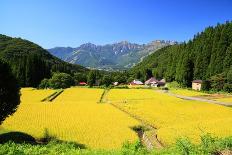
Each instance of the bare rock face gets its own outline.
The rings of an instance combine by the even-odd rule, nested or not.
[[[117,43],[111,44],[101,45],[97,45],[90,43],[83,44],[80,46],[76,48],[66,47],[58,47],[50,49],[48,49],[49,52],[54,55],[68,62],[82,65],[86,67],[93,68],[109,70],[118,69],[127,69],[138,63],[145,57],[159,49],[166,46],[176,44],[178,43],[173,41],[155,40],[150,43],[146,44],[142,44],[142,45],[134,43],[131,43],[127,41],[122,41]]]

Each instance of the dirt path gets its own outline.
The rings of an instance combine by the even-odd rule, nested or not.
[[[186,100],[192,100],[206,102],[208,103],[221,105],[225,106],[232,107],[232,103],[228,103],[219,101],[211,100],[197,97],[193,97],[180,95],[172,93],[168,91],[169,92],[165,92],[169,95],[172,96]]]
[[[143,126],[147,129],[148,129],[151,134],[148,136],[145,131],[141,130],[137,131],[138,136],[143,144],[149,150],[155,148],[159,149],[164,147],[162,143],[158,140],[156,132],[157,128],[145,121],[136,115],[130,113],[119,106],[116,104],[120,102],[112,102],[108,100],[107,95],[109,93],[110,89],[105,89],[105,91],[103,93],[100,101],[102,101],[99,103],[107,103],[114,107],[115,108],[119,110],[128,115],[134,119],[140,122],[142,126]]]

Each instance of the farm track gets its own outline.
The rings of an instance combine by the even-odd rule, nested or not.
[[[211,100],[197,97],[193,97],[180,95],[169,92],[167,92],[168,95],[176,97],[181,99],[188,100],[200,101],[209,103],[213,104],[224,105],[222,106],[232,107],[232,103],[227,103],[219,101]]]
[[[155,134],[153,134],[150,136],[149,136],[146,134],[147,133],[141,130],[137,131],[138,136],[141,141],[146,147],[146,148],[150,150],[154,148],[160,149],[164,147],[164,145],[158,140],[156,132],[157,128],[145,121],[136,115],[132,114],[120,107],[115,104],[116,103],[122,103],[120,102],[116,102],[114,103],[108,100],[107,98],[107,94],[108,94],[110,90],[108,89],[104,91],[102,97],[100,101],[102,101],[99,103],[107,103],[114,107],[115,108],[119,110],[128,115],[134,119],[138,121],[145,127]]]

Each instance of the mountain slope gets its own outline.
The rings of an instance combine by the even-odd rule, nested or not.
[[[69,64],[51,55],[50,53],[39,46],[29,41],[18,38],[12,38],[4,35],[0,35],[0,59],[9,63],[11,67],[13,72],[17,78],[21,86],[32,86],[36,87],[40,82],[43,78],[48,77],[50,76],[51,72],[55,71],[66,72],[70,73],[73,72],[83,72],[87,70],[87,69],[81,66]]]
[[[219,24],[215,27],[209,27],[205,29],[205,31],[194,36],[194,38],[187,43],[166,47],[159,50],[144,59],[144,61],[140,63],[131,69],[130,72],[134,74],[137,74],[142,71],[148,69],[152,70],[154,75],[159,78],[165,77],[169,81],[175,80],[184,85],[188,85],[192,83],[190,82],[195,79],[200,79],[204,80],[209,78],[217,74],[223,73],[226,75],[228,71],[232,69],[232,22],[228,22],[224,24]]]
[[[158,40],[149,44],[143,45],[136,44],[127,42],[128,41],[123,41],[118,43],[103,45],[103,46],[91,44],[91,43],[84,44],[79,47],[75,48],[65,48],[63,47],[48,49],[49,52],[54,55],[66,61],[74,64],[78,64],[82,65],[86,67],[102,69],[126,69],[131,67],[141,61],[142,58],[148,55],[158,49],[166,46],[172,44],[176,44],[176,42],[172,42],[158,41]]]

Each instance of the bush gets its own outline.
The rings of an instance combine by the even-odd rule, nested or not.
[[[74,80],[69,74],[65,73],[54,73],[52,77],[49,81],[50,81],[50,87],[56,89],[65,88],[69,88],[71,86],[75,85],[75,81]]]
[[[206,80],[202,82],[202,90],[205,91],[209,91],[211,89],[210,82],[211,81]]]
[[[4,121],[7,116],[11,115],[16,111],[17,107],[20,103],[20,95],[19,93],[20,89],[16,79],[13,75],[9,66],[5,63],[0,61],[0,124]]]
[[[50,87],[50,83],[49,79],[46,79],[46,78],[42,80],[39,86],[40,89],[45,89]]]
[[[223,90],[224,88],[224,91],[231,93],[232,91],[232,84],[228,83],[225,84]]]

